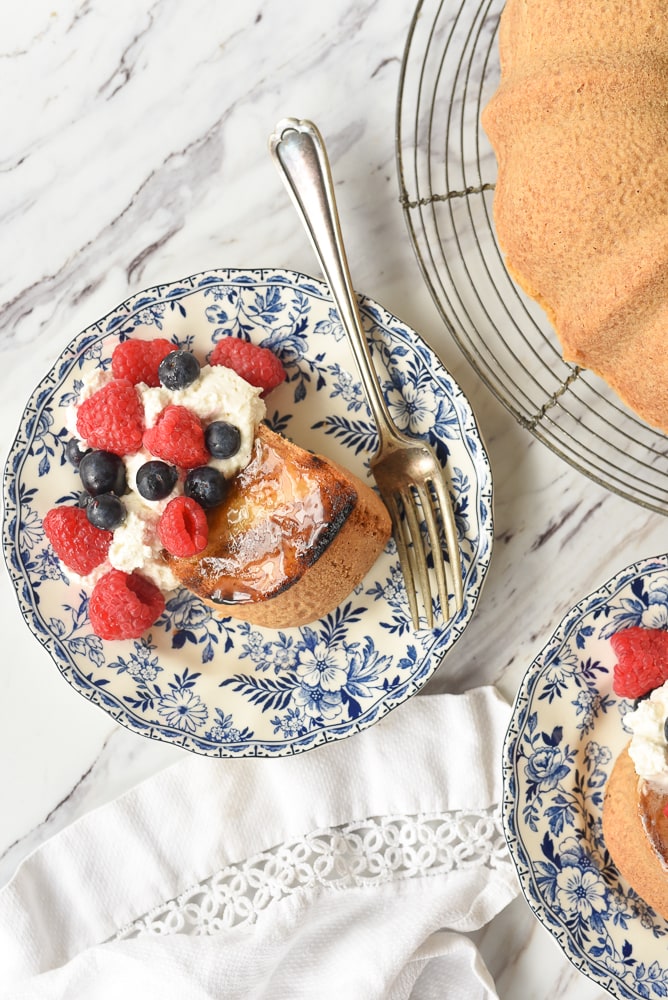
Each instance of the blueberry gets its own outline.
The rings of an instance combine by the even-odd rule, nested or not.
[[[145,463],[138,469],[136,477],[137,490],[146,500],[155,501],[163,499],[169,495],[175,486],[178,476],[178,469],[160,460],[152,460]]]
[[[199,362],[191,352],[182,349],[170,352],[160,363],[158,370],[159,382],[166,388],[172,390],[184,389],[196,381],[200,372]]]
[[[90,494],[84,490],[79,493],[78,500],[78,507],[86,509],[92,498]]]
[[[86,508],[87,517],[90,523],[99,528],[112,531],[121,525],[125,519],[126,515],[125,507],[119,497],[112,493],[105,493],[91,498]]]
[[[200,466],[189,471],[184,482],[184,494],[200,504],[205,510],[219,505],[225,497],[227,490],[227,480],[212,466]]]
[[[79,468],[82,458],[89,453],[91,449],[82,449],[78,440],[74,438],[72,438],[67,441],[65,448],[65,456],[70,463],[76,468]]]
[[[79,467],[82,483],[87,492],[93,496],[106,493],[114,493],[120,497],[126,490],[126,474],[123,460],[116,454],[106,451],[91,451],[81,459]]]
[[[230,458],[238,452],[241,441],[240,431],[237,427],[223,420],[217,420],[208,425],[205,431],[205,441],[207,449],[216,458]]]

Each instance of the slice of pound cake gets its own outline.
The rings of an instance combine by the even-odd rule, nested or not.
[[[618,659],[614,671],[613,689],[618,696],[633,700],[634,708],[624,716],[625,727],[633,734],[631,740],[617,758],[606,785],[602,819],[605,844],[619,872],[633,888],[659,915],[668,918],[668,632],[663,629],[634,626],[612,635],[611,644]]]
[[[262,424],[257,429],[253,455],[247,466],[232,479],[224,501],[208,512],[208,543],[202,551],[186,559],[164,555],[174,577],[222,616],[230,616],[271,628],[295,626],[316,620],[336,607],[364,577],[386,545],[391,533],[390,517],[382,501],[366,483],[327,458],[308,452]]]

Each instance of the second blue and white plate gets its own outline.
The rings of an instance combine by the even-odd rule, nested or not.
[[[401,429],[430,440],[447,469],[458,528],[464,577],[464,605],[456,619],[433,630],[412,630],[394,543],[390,544],[363,582],[335,612],[305,628],[271,631],[216,617],[186,590],[171,594],[164,614],[141,641],[103,642],[91,632],[87,614],[88,593],[70,582],[45,539],[41,520],[48,510],[77,489],[76,476],[63,454],[67,436],[65,414],[87,372],[109,367],[112,350],[120,336],[165,337],[205,358],[219,337],[235,334],[276,350],[287,370],[288,380],[268,397],[268,422],[306,448],[326,454],[365,478],[377,439],[348,346],[325,284],[287,270],[225,270],[210,271],[139,293],[74,338],[30,398],[7,461],[4,484],[3,546],[22,614],[69,684],[127,728],[208,756],[274,756],[291,754],[362,731],[419,690],[461,635],[473,613],[490,560],[493,534],[491,470],[470,406],[458,386],[418,335],[369,299],[360,298],[363,321],[389,408]]]
[[[528,670],[519,691],[504,746],[504,829],[527,902],[576,967],[617,998],[656,998],[668,996],[668,922],[656,915],[619,875],[602,838],[602,810],[605,786],[615,760],[631,737],[623,722],[631,703],[614,695],[612,685],[615,657],[608,639],[616,632],[634,626],[668,629],[668,556],[664,555],[632,565],[573,607]]]

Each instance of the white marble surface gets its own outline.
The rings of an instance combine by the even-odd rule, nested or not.
[[[511,700],[526,669],[568,608],[626,564],[666,550],[666,520],[604,490],[555,457],[516,424],[480,383],[443,327],[414,259],[398,200],[394,140],[395,109],[401,57],[414,5],[408,0],[337,0],[318,6],[304,0],[237,3],[124,0],[35,0],[0,11],[1,220],[0,453],[8,453],[26,398],[72,336],[133,292],[213,266],[282,266],[317,274],[312,252],[267,152],[267,138],[275,123],[285,115],[314,118],[328,142],[355,285],[417,330],[435,348],[473,403],[488,448],[495,479],[496,546],[484,593],[474,620],[426,691],[457,691],[492,682]],[[181,757],[181,750],[141,739],[119,727],[65,684],[22,620],[6,573],[0,574],[4,655],[0,706],[0,883],[5,883],[28,853],[71,821]],[[478,937],[501,998],[592,1000],[607,995],[574,969],[520,897]]]

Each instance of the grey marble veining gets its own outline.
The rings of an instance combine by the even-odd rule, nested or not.
[[[0,156],[0,381],[0,452],[7,454],[28,394],[71,338],[136,290],[213,267],[277,266],[318,273],[310,248],[267,152],[267,136],[283,116],[311,117],[326,135],[355,285],[423,334],[454,375],[473,404],[492,463],[495,486],[495,551],[477,614],[424,693],[495,683],[511,701],[526,669],[571,606],[630,562],[667,549],[666,520],[604,490],[560,460],[517,424],[479,381],[444,328],[418,270],[402,216],[395,163],[395,109],[401,59],[414,5],[406,0],[339,0],[315,7],[306,0],[238,3],[119,0],[111,6],[98,0],[34,1],[0,13],[0,90],[11,97],[0,105],[3,146]],[[7,575],[0,574],[3,638],[0,714],[0,881],[5,882],[28,852],[78,817],[180,757],[180,751],[127,733],[65,685],[21,619]],[[600,1000],[605,994],[574,969],[520,897],[477,937],[503,1000]]]

